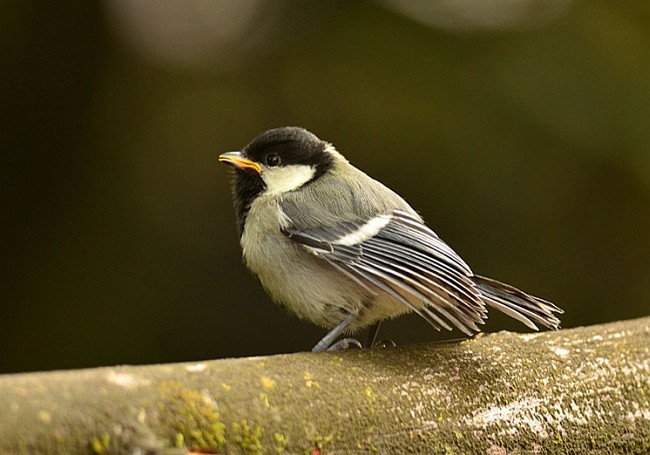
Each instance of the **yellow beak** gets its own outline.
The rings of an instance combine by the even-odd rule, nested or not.
[[[219,161],[233,166],[238,169],[251,169],[255,170],[259,174],[261,174],[262,170],[261,166],[257,163],[248,159],[243,157],[241,152],[237,151],[233,151],[231,152],[224,153],[219,156]]]

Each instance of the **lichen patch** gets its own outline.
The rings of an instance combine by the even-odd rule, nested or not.
[[[107,382],[120,387],[131,389],[141,386],[149,385],[150,381],[133,374],[127,373],[118,372],[111,370],[106,374],[105,378]]]

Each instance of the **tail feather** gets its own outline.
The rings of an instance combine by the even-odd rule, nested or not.
[[[564,311],[552,303],[526,293],[514,287],[486,277],[475,275],[472,278],[479,290],[482,298],[486,305],[488,305],[520,321],[533,330],[538,330],[537,323],[554,330],[560,328],[560,320],[554,313],[560,314]]]

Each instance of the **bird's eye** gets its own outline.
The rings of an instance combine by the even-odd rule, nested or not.
[[[280,161],[280,156],[276,154],[269,154],[266,158],[266,164],[271,167],[279,165],[281,160]]]

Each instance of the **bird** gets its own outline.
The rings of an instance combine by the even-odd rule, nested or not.
[[[247,267],[259,280],[271,299],[300,318],[329,330],[311,351],[318,352],[361,346],[360,342],[347,336],[366,328],[370,329],[373,344],[381,321],[415,312],[437,330],[459,330],[468,336],[478,333],[487,316],[487,307],[494,308],[521,322],[533,330],[538,330],[537,324],[553,329],[559,329],[561,309],[552,303],[500,282],[474,273],[464,260],[427,225],[419,214],[399,195],[351,164],[334,146],[302,127],[280,127],[261,132],[241,150],[222,153],[218,159],[233,169],[232,187],[233,201],[243,259]]]

